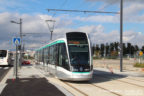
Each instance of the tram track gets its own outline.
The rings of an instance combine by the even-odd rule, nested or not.
[[[69,86],[80,93],[85,96],[87,96],[89,95],[83,92],[77,88],[73,86],[67,82],[62,82],[65,84]]]
[[[113,94],[117,96],[122,96],[122,95],[117,93],[105,88],[92,83],[88,83],[88,85],[91,85],[98,88]],[[71,84],[67,82],[62,82],[74,89],[80,93],[85,96],[90,96],[87,94],[75,87]]]
[[[136,84],[125,81],[116,79],[117,78],[113,78],[102,75],[96,75],[94,76],[105,78],[118,81],[124,83],[125,83],[136,86],[142,88],[144,88],[144,86],[143,86]],[[125,79],[127,79],[126,77]],[[131,78],[130,80],[132,80]]]
[[[99,88],[109,92],[118,96],[123,96],[117,93],[107,89],[102,87],[95,84],[90,84],[92,85]]]
[[[144,80],[135,79],[131,78],[126,78],[126,79],[139,81],[142,82],[144,82]]]

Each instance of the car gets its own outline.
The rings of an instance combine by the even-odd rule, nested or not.
[[[29,65],[30,63],[30,61],[26,60],[25,59],[22,63],[22,65]]]

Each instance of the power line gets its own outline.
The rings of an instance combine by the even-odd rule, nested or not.
[[[115,14],[121,14],[118,12],[113,12],[101,11],[94,11],[82,10],[71,10],[59,9],[45,9],[49,11],[47,12],[54,11],[59,11],[72,12],[76,12],[89,13],[102,13]]]
[[[65,0],[59,8],[60,9],[61,8],[66,4],[67,0]],[[53,18],[56,14],[56,11],[52,16]]]
[[[50,34],[48,33],[23,33],[24,35],[29,34],[33,35],[36,34]]]
[[[65,0],[60,7],[60,8],[64,6],[67,2],[67,0]]]

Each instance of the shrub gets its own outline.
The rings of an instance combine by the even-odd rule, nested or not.
[[[134,64],[134,67],[137,67],[144,68],[144,63],[138,63]]]

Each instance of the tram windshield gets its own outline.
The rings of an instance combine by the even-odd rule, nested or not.
[[[0,57],[6,57],[7,51],[5,50],[0,50]]]
[[[70,58],[70,62],[72,66],[83,65],[89,65],[89,48],[87,39],[86,35],[82,33],[83,34],[77,34],[77,36],[69,37],[71,36],[67,37],[68,41],[68,46]]]
[[[70,60],[72,65],[77,65],[77,64],[81,65],[85,64],[89,64],[89,54],[87,53],[89,53],[88,49],[88,45],[83,45],[77,44],[79,45],[69,45],[69,46]]]

